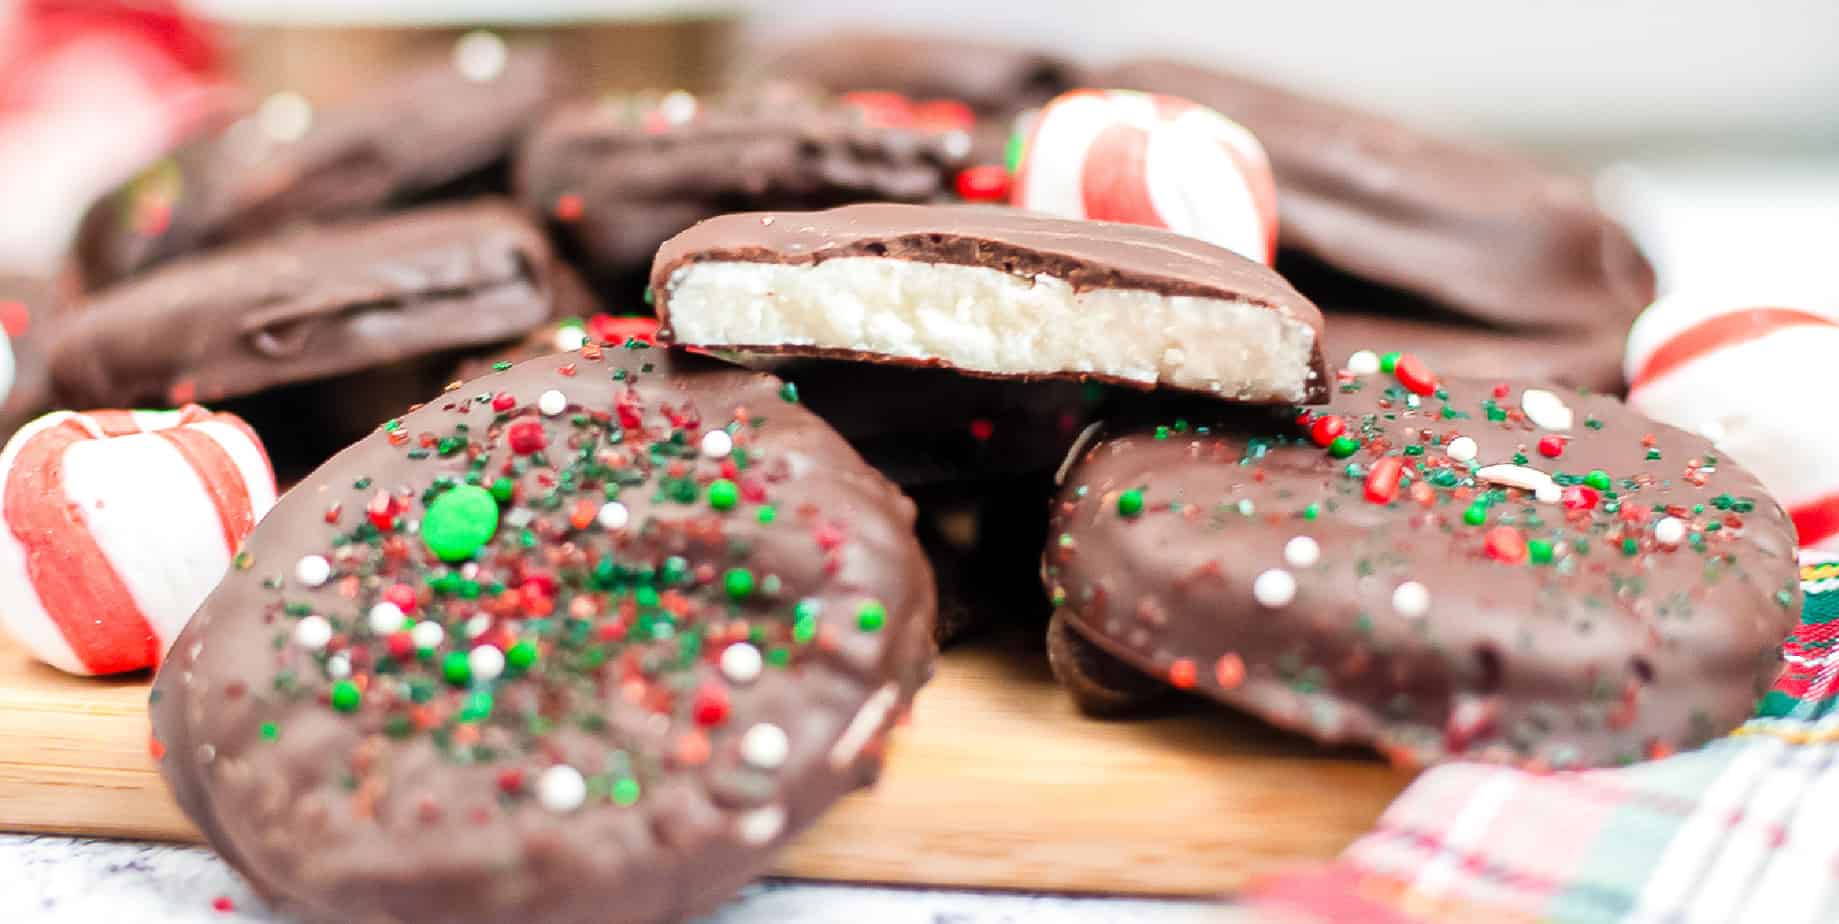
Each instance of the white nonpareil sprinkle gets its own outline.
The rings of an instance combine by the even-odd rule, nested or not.
[[[1570,430],[1574,422],[1573,412],[1555,393],[1541,389],[1526,389],[1521,395],[1521,409],[1534,425],[1543,429],[1562,432]]]
[[[1360,350],[1351,354],[1346,363],[1346,370],[1357,375],[1371,375],[1380,371],[1380,359],[1377,354],[1370,350]]]
[[[467,79],[476,83],[484,83],[494,80],[502,74],[508,62],[508,50],[502,38],[490,31],[476,30],[465,34],[456,41],[452,51],[452,63],[456,70]]]
[[[1415,581],[1406,581],[1396,587],[1392,596],[1392,605],[1395,612],[1408,617],[1415,617],[1423,615],[1428,611],[1430,603],[1430,594],[1425,585]]]
[[[300,140],[310,129],[314,118],[312,104],[301,94],[290,91],[281,91],[268,96],[259,106],[255,115],[255,121],[264,135],[275,142],[288,143]]]
[[[1461,436],[1450,441],[1446,449],[1446,454],[1456,461],[1465,463],[1474,460],[1478,453],[1478,447],[1476,441],[1469,437]]]
[[[502,674],[505,666],[505,658],[503,652],[494,645],[479,645],[472,649],[468,656],[468,662],[473,680],[480,682],[488,682],[496,679]]]
[[[580,772],[570,765],[558,764],[545,770],[537,780],[537,796],[540,803],[547,810],[557,813],[571,812],[579,808],[585,801],[587,793],[586,781]]]
[[[706,433],[701,440],[701,451],[704,456],[714,459],[724,458],[730,454],[733,448],[733,439],[725,429],[714,429]]]
[[[467,640],[475,639],[484,634],[492,627],[492,617],[487,613],[478,613],[471,617],[464,626],[464,630]]]
[[[445,639],[445,630],[440,624],[429,620],[419,622],[410,630],[412,643],[419,650],[437,649]]]
[[[368,613],[368,623],[372,632],[380,636],[391,634],[402,629],[405,619],[405,614],[398,606],[388,601],[380,601],[371,607]]]
[[[1287,571],[1280,569],[1271,569],[1263,572],[1254,579],[1252,589],[1254,597],[1262,606],[1269,608],[1279,608],[1289,605],[1294,599],[1297,587],[1294,577]]]
[[[351,671],[350,656],[344,652],[339,652],[328,657],[325,666],[326,673],[329,678],[335,680],[349,678]]]
[[[564,325],[557,329],[554,340],[554,345],[559,352],[571,352],[579,349],[588,342],[588,334],[583,327],[575,325]]]
[[[329,622],[319,615],[309,615],[300,619],[295,628],[294,640],[300,647],[314,651],[323,650],[332,638],[333,630]]]
[[[316,588],[324,585],[330,578],[332,569],[330,563],[326,558],[316,555],[310,555],[300,558],[296,565],[295,576],[297,581],[308,588]]]
[[[1310,536],[1295,536],[1288,541],[1284,548],[1284,556],[1286,563],[1295,568],[1309,568],[1320,560],[1320,545]]]
[[[672,90],[661,99],[658,110],[668,124],[679,125],[687,123],[695,117],[698,107],[697,98],[686,90]]]
[[[538,410],[545,416],[556,416],[564,412],[568,406],[568,399],[561,391],[552,389],[544,392],[538,398]]]
[[[768,805],[745,813],[736,820],[736,834],[743,843],[755,846],[762,845],[776,838],[784,828],[785,816],[784,809],[777,805]]]
[[[630,516],[628,508],[624,504],[617,501],[609,501],[600,508],[596,518],[598,523],[602,528],[610,531],[624,528],[629,521]]]
[[[1655,540],[1662,545],[1669,547],[1677,546],[1686,538],[1687,528],[1685,521],[1675,517],[1669,516],[1663,518],[1656,522],[1654,529]]]
[[[1535,493],[1545,486],[1555,484],[1550,474],[1538,469],[1510,463],[1482,466],[1475,473],[1476,478],[1484,483],[1524,489]]]
[[[751,727],[742,737],[740,744],[740,756],[747,765],[762,770],[774,770],[782,766],[789,753],[789,737],[779,726],[768,723],[760,723]]]
[[[720,667],[725,677],[732,683],[742,685],[750,683],[759,676],[763,668],[763,658],[758,648],[747,642],[736,642],[724,649],[720,661]]]

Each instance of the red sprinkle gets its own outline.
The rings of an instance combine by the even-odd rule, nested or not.
[[[24,337],[30,328],[31,318],[28,307],[22,302],[14,300],[0,300],[0,326],[9,337],[16,339]]]
[[[1561,456],[1565,448],[1565,439],[1557,435],[1546,435],[1539,440],[1537,448],[1540,454],[1549,458],[1557,458]]]
[[[1572,485],[1564,488],[1561,493],[1560,499],[1563,506],[1568,510],[1589,510],[1594,509],[1600,499],[1600,494],[1596,489],[1583,485]]]
[[[935,130],[969,130],[974,128],[977,120],[974,111],[966,103],[952,99],[934,99],[920,102],[912,107],[912,117],[920,127]]]
[[[1341,417],[1334,415],[1325,415],[1314,420],[1310,427],[1310,437],[1319,446],[1326,447],[1346,432],[1346,426],[1344,421]]]
[[[1423,362],[1412,354],[1406,353],[1399,357],[1395,366],[1395,374],[1401,383],[1409,390],[1420,395],[1430,395],[1436,390],[1437,380],[1435,376]]]
[[[1493,397],[1497,399],[1503,399],[1509,396],[1510,392],[1509,386],[1505,383],[1498,383],[1493,387],[1492,392]]]
[[[417,597],[415,589],[406,584],[398,583],[390,586],[384,591],[383,596],[385,600],[393,604],[406,614],[413,612],[417,606]]]
[[[509,446],[516,454],[525,455],[541,451],[547,444],[547,438],[540,421],[525,419],[512,424],[507,433]]]
[[[226,896],[218,896],[212,900],[211,905],[213,909],[221,913],[228,913],[235,911],[235,905],[232,899]]]
[[[1372,464],[1364,485],[1364,493],[1367,501],[1378,504],[1389,504],[1397,498],[1399,491],[1403,465],[1401,457],[1387,456],[1377,460]]]
[[[162,760],[165,755],[166,751],[165,747],[159,739],[150,735],[149,740],[149,753],[152,759],[156,762]]]
[[[405,630],[392,633],[388,636],[386,644],[390,656],[397,660],[406,660],[415,654],[415,647],[411,633]]]
[[[728,695],[725,689],[718,685],[710,684],[702,687],[696,695],[692,709],[694,721],[699,725],[709,727],[721,724],[728,718],[730,708]]]
[[[516,405],[516,398],[507,392],[500,392],[492,398],[492,406],[495,411],[501,413],[507,412],[513,409]]]
[[[379,490],[366,507],[366,515],[371,524],[380,531],[390,531],[394,526],[397,510],[396,500],[387,492]]]
[[[1506,526],[1497,526],[1488,531],[1484,539],[1485,549],[1490,558],[1508,564],[1519,564],[1525,560],[1527,553],[1525,541],[1517,529]]]
[[[884,91],[857,91],[843,94],[841,102],[860,111],[868,122],[879,126],[896,127],[910,124],[914,118],[914,110],[912,102],[902,94]]]
[[[981,442],[989,440],[994,434],[994,425],[989,419],[979,418],[973,420],[970,424],[970,433],[974,440]]]
[[[655,318],[642,316],[617,316],[605,314],[597,314],[590,318],[587,325],[589,334],[594,340],[616,346],[624,346],[630,339],[649,345],[655,344],[659,323]]]
[[[1307,428],[1311,426],[1315,419],[1315,414],[1307,410],[1300,411],[1295,419],[1295,423],[1300,427]]]
[[[966,168],[958,173],[954,184],[959,197],[970,203],[990,203],[1007,201],[1011,188],[1011,177],[1005,168],[999,165],[977,165]]]
[[[553,215],[558,221],[571,222],[579,220],[584,213],[584,203],[580,196],[570,193],[559,196],[555,202]]]
[[[1173,661],[1168,668],[1168,682],[1178,689],[1189,689],[1196,685],[1198,678],[1198,668],[1192,660],[1183,658]]]

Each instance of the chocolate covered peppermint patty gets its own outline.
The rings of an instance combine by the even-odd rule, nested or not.
[[[1379,372],[1341,376],[1330,405],[1292,421],[1200,413],[1108,430],[1069,461],[1044,558],[1045,581],[1064,628],[1171,687],[1199,692],[1327,742],[1369,742],[1407,764],[1458,757],[1517,760],[1557,767],[1620,763],[1694,746],[1741,723],[1777,671],[1779,642],[1797,621],[1794,527],[1757,481],[1702,439],[1640,417],[1612,398],[1483,379],[1436,378],[1416,357],[1378,356]],[[1063,657],[1054,661],[1075,687],[1096,686],[1107,709],[1131,694],[1104,679],[1103,662]]]
[[[1055,219],[992,207],[873,204],[813,212],[742,213],[710,218],[662,246],[653,265],[652,287],[665,341],[695,347],[948,367],[973,375],[1012,379],[1060,378],[1118,383],[1145,390],[1160,386],[1249,402],[1315,402],[1325,395],[1319,311],[1268,268],[1217,247],[1153,227]]]
[[[1268,153],[1279,191],[1279,268],[1301,291],[1325,305],[1339,303],[1329,291],[1354,286],[1387,287],[1476,320],[1501,326],[1622,332],[1654,295],[1654,273],[1628,234],[1597,206],[1586,183],[1552,172],[1509,152],[1434,136],[1389,118],[1292,92],[1234,74],[1162,59],[1142,59],[1087,72],[1087,85],[1173,94],[1211,107],[1252,130]]]
[[[424,63],[342,105],[317,110],[296,94],[277,94],[257,112],[219,132],[183,146],[92,207],[82,222],[73,263],[83,289],[97,290],[171,258],[282,230],[292,225],[360,216],[435,198],[508,191],[506,168],[511,150],[532,122],[576,85],[558,61],[538,48],[500,48],[498,55],[463,55]]]
[[[505,203],[487,201],[464,205],[430,206],[382,218],[310,228],[172,263],[73,307],[50,361],[57,389],[67,402],[88,407],[177,405],[196,400],[220,405],[227,399],[262,432],[281,462],[302,452],[315,463],[449,380],[454,352],[511,340],[570,310],[579,292],[537,228]]]
[[[698,221],[725,212],[767,208],[819,208],[855,201],[926,202],[947,195],[971,142],[962,132],[878,124],[856,108],[788,87],[765,87],[725,97],[697,98],[686,93],[619,97],[567,106],[542,122],[522,147],[517,162],[517,194],[529,208],[546,216],[551,229],[596,281],[617,283],[645,271],[660,243]]]
[[[886,733],[931,670],[932,577],[912,533],[914,507],[770,376],[636,346],[541,358],[457,387],[343,452],[281,500],[174,646],[153,690],[154,751],[180,805],[224,857],[277,908],[310,920],[641,922],[676,920],[708,910],[764,868],[771,854],[841,796],[875,778]]]

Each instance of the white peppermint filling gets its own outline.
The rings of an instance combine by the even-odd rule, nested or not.
[[[1009,375],[1090,374],[1140,383],[1172,385],[1247,400],[1302,401],[1313,379],[1314,329],[1279,310],[1241,300],[1169,295],[1134,289],[1076,290],[1064,280],[1042,274],[1029,278],[989,268],[874,257],[844,257],[809,265],[718,261],[691,263],[675,271],[668,284],[668,316],[677,343],[712,347],[777,347],[846,350],[899,358],[945,362],[961,369]]]

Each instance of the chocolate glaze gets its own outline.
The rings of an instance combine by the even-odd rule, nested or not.
[[[81,224],[73,265],[84,289],[96,290],[173,257],[281,230],[293,224],[353,217],[456,193],[506,192],[505,166],[512,147],[544,109],[576,86],[559,62],[538,48],[514,48],[496,78],[478,83],[459,73],[447,59],[425,62],[349,104],[315,113],[307,134],[293,141],[271,138],[251,118],[186,145],[92,207]]]
[[[912,533],[914,507],[807,410],[783,400],[774,377],[659,351],[588,348],[576,355],[544,357],[465,384],[346,450],[281,500],[248,541],[244,558],[195,615],[156,678],[151,715],[163,774],[189,818],[270,903],[305,920],[640,922],[675,920],[709,909],[762,869],[770,854],[839,797],[876,777],[884,734],[930,672],[934,584]],[[515,489],[470,577],[437,564],[425,550],[431,487],[472,470]],[[496,698],[483,719],[454,712],[476,701],[442,674],[474,614],[492,615],[478,642],[535,641],[541,654],[532,667],[479,687]],[[761,486],[778,516],[766,524],[749,498],[724,513],[708,501],[717,461],[670,455],[706,429],[732,422],[746,456],[737,480]],[[414,617],[446,624],[437,657],[392,656],[365,615],[397,583],[415,592]],[[327,659],[290,639],[306,612],[337,622],[336,646],[366,683],[353,712],[328,705],[339,689]],[[568,812],[540,804],[537,779],[553,763],[568,763],[589,777],[587,804]],[[788,748],[778,770],[751,767],[740,756],[743,733],[767,723],[786,732]],[[789,657],[742,682],[719,663],[735,638]],[[613,532],[594,522],[608,473],[622,482],[629,523]],[[336,571],[318,590],[301,584],[296,564],[307,555],[327,556]],[[547,446],[508,470],[515,433],[536,426]],[[401,498],[389,530],[365,526],[380,491]],[[725,568],[754,574],[753,593],[734,602]],[[815,631],[795,629],[794,604],[817,600]],[[566,397],[563,413],[544,417],[536,406],[550,389]],[[885,623],[872,626],[860,612],[870,597],[885,605]],[[671,466],[685,463],[694,498],[680,497]],[[713,721],[701,704],[713,690],[727,705]],[[464,448],[427,450],[427,442],[452,438]],[[784,824],[754,826],[777,809]]]
[[[1045,52],[1000,43],[858,31],[841,31],[829,33],[776,50],[761,68],[766,75],[811,83],[836,93],[864,90],[892,91],[918,100],[947,99],[963,102],[979,115],[1005,120],[1026,107],[1037,106],[1076,84],[1073,69],[1065,60]]]
[[[551,231],[599,283],[616,284],[644,271],[661,242],[700,220],[727,212],[767,208],[819,208],[855,201],[930,201],[947,193],[968,149],[969,138],[868,124],[860,112],[785,86],[774,86],[740,95],[702,99],[688,122],[666,121],[657,97],[629,97],[571,105],[543,121],[522,146],[517,161],[517,193],[528,208],[547,217]]]
[[[1068,626],[1135,667],[1327,742],[1370,742],[1405,763],[1473,756],[1563,766],[1614,764],[1696,745],[1741,723],[1777,671],[1779,643],[1795,624],[1799,602],[1793,526],[1756,480],[1697,437],[1642,418],[1611,398],[1559,391],[1576,419],[1558,459],[1535,448],[1543,434],[1519,412],[1521,384],[1502,390],[1500,422],[1488,419],[1494,381],[1449,378],[1415,410],[1397,380],[1384,374],[1345,379],[1324,413],[1338,415],[1363,446],[1349,459],[1336,459],[1281,417],[1210,419],[1202,407],[1162,432],[1125,424],[1084,448],[1064,481],[1043,565],[1045,581]],[[1477,465],[1513,462],[1579,478],[1600,468],[1613,487],[1587,512],[1505,489],[1479,526],[1464,521],[1478,491],[1467,468],[1448,458],[1447,446],[1458,433],[1478,443]],[[1380,452],[1409,464],[1417,481],[1389,504],[1366,500],[1365,481]],[[1524,540],[1553,540],[1554,558],[1538,564],[1530,541],[1518,564],[1490,557],[1487,536],[1510,523]],[[1294,600],[1265,606],[1253,597],[1254,580],[1273,569],[1295,580]],[[1656,540],[1657,506],[1691,525],[1683,541],[1669,550]],[[1428,590],[1428,610],[1420,617],[1393,603],[1399,585],[1413,580]],[[1319,562],[1292,561],[1285,547],[1298,535],[1315,540]],[[1142,512],[1125,516],[1118,499],[1129,488],[1142,491]]]
[[[1256,133],[1269,155],[1279,190],[1280,247],[1298,251],[1375,284],[1403,289],[1481,321],[1519,327],[1623,330],[1654,297],[1654,272],[1625,230],[1600,211],[1583,181],[1550,173],[1527,159],[1489,147],[1437,137],[1382,116],[1295,93],[1242,76],[1162,59],[1141,59],[1091,71],[1084,78],[1089,85],[1173,94],[1213,107]],[[1311,275],[1285,272],[1301,291],[1320,297]]]
[[[11,387],[0,387],[0,446],[21,425],[51,408],[50,378],[45,357],[55,316],[53,290],[48,281],[25,276],[0,276],[0,336],[6,336],[13,361]]]
[[[651,282],[664,339],[670,340],[669,306],[672,276],[691,263],[710,261],[814,264],[832,258],[865,256],[996,269],[1026,277],[1046,275],[1062,279],[1079,291],[1109,288],[1138,289],[1166,295],[1242,301],[1277,311],[1314,329],[1318,346],[1313,362],[1312,401],[1327,392],[1321,352],[1322,322],[1320,311],[1268,268],[1221,248],[1161,229],[1122,224],[1063,220],[1005,208],[960,205],[930,206],[865,204],[814,212],[741,213],[703,221],[665,243],[654,259]],[[852,351],[777,345],[721,344],[725,348],[861,359],[872,358]],[[907,358],[874,356],[873,361],[914,364]],[[1118,382],[1141,389],[1142,383]]]
[[[1620,393],[1623,387],[1621,365],[1625,342],[1624,327],[1594,331],[1509,331],[1455,319],[1411,318],[1342,311],[1327,307],[1324,353],[1331,369],[1343,366],[1354,351],[1365,349],[1381,353],[1400,350],[1413,353],[1442,374],[1464,377],[1493,377],[1521,381],[1545,381],[1607,393]]]

